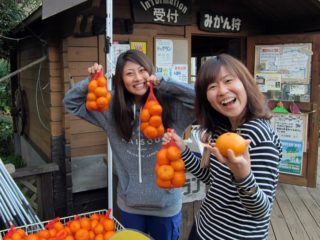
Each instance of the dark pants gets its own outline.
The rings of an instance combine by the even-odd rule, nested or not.
[[[151,236],[155,240],[179,240],[180,230],[181,216],[181,212],[174,216],[170,217],[161,217],[144,215],[134,214],[128,213],[119,209],[120,217],[120,221],[124,228],[133,229],[143,232]]]
[[[201,240],[201,239],[197,233],[195,221],[192,226],[191,230],[189,234],[188,240]]]

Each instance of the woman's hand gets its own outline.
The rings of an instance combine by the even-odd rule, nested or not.
[[[147,85],[150,86],[150,82],[155,86],[159,85],[160,84],[160,80],[158,79],[157,78],[154,74],[150,74],[152,75],[149,75],[145,77],[147,81]]]
[[[207,147],[211,150],[212,154],[214,154],[218,160],[219,161],[229,167],[234,176],[235,180],[239,182],[246,178],[250,173],[251,169],[251,161],[248,149],[248,147],[251,141],[250,140],[246,140],[246,150],[244,154],[239,156],[235,156],[234,152],[230,149],[227,150],[227,157],[224,157],[220,152],[218,148],[213,146],[208,145]]]
[[[172,138],[173,140],[176,144],[182,153],[186,148],[186,145],[183,140],[180,136],[176,134],[174,130],[169,131],[171,132],[166,132],[163,136],[162,140],[162,144],[165,145],[169,143]]]
[[[89,67],[88,70],[89,74],[94,74],[100,71],[103,67],[101,64],[95,63],[94,62],[93,66]]]

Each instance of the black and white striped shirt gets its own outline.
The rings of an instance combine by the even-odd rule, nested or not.
[[[251,139],[249,150],[251,161],[251,172],[249,176],[241,182],[237,183],[233,180],[233,175],[227,166],[220,163],[211,153],[210,164],[210,168],[200,168],[200,159],[187,148],[182,154],[187,170],[202,181],[209,186],[206,196],[196,217],[196,223],[198,235],[203,239],[220,239],[224,240],[231,239],[267,239],[273,201],[275,196],[279,173],[278,168],[281,157],[282,150],[282,146],[278,137],[270,126],[269,121],[260,119],[249,121],[238,128],[236,132],[246,139]],[[242,190],[247,190],[256,186],[257,192],[250,196],[244,193]],[[213,141],[227,129],[221,129],[213,133]]]

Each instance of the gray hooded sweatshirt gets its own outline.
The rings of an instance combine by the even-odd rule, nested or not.
[[[118,178],[117,195],[117,204],[120,209],[129,213],[167,217],[175,215],[181,210],[182,204],[182,193],[181,189],[161,189],[156,184],[155,170],[156,154],[162,146],[162,139],[146,139],[140,131],[139,122],[140,109],[133,106],[135,111],[134,126],[132,136],[129,142],[125,141],[120,135],[115,121],[113,116],[112,107],[113,101],[106,112],[87,111],[85,105],[87,91],[88,79],[79,82],[72,87],[66,94],[63,101],[65,108],[72,114],[88,121],[97,126],[101,127],[106,133],[112,149],[114,167]],[[155,88],[159,91],[165,92],[173,96],[170,108],[175,110],[173,111],[171,127],[181,136],[187,126],[194,122],[193,106],[195,94],[193,86],[169,79],[160,78],[160,84]]]

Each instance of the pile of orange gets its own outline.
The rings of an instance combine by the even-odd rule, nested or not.
[[[237,156],[241,155],[245,152],[247,145],[246,147],[246,143],[243,137],[236,133],[230,132],[226,132],[218,137],[216,140],[215,145],[219,150],[221,154],[225,157],[227,157],[227,153],[228,149],[230,149],[234,152],[235,156]]]
[[[176,188],[183,187],[185,183],[186,179],[185,172],[185,167],[184,162],[181,158],[181,153],[179,149],[176,145],[166,145],[160,149],[156,156],[156,164],[155,168],[156,180],[157,185],[161,188]]]
[[[140,128],[142,131],[145,137],[149,139],[154,139],[162,137],[164,133],[164,127],[162,121],[162,117],[161,115],[163,110],[161,105],[155,100],[147,100],[146,104],[144,106],[141,111],[140,116],[141,123]]]
[[[45,226],[45,229],[38,231],[34,233],[27,234],[23,229],[17,229],[4,237],[4,239],[9,240],[108,240],[114,235],[115,231],[115,221],[106,215],[98,214],[94,213],[88,217],[81,217],[75,218],[69,221],[64,224],[58,218],[51,221]]]
[[[103,112],[109,108],[109,104],[111,100],[111,95],[107,87],[107,80],[103,74],[102,75],[102,71],[99,72],[93,76],[88,85],[88,92],[86,98],[86,106],[87,110],[92,111],[98,111]]]

